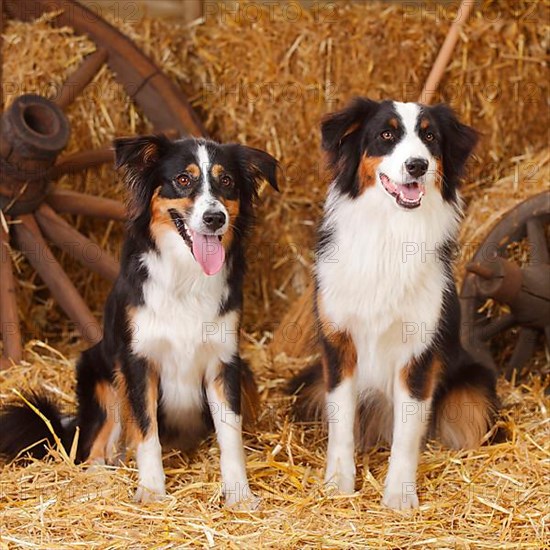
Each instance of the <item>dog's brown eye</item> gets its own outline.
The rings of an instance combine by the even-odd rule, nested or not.
[[[230,187],[233,183],[231,176],[225,174],[220,177],[220,184],[226,187]]]
[[[393,140],[394,137],[392,132],[387,130],[387,131],[382,132],[381,137],[385,140]]]
[[[427,132],[425,135],[425,140],[429,142],[434,141],[435,137],[435,135],[431,132]]]
[[[177,183],[185,187],[186,186],[187,186],[191,183],[191,179],[189,175],[185,174],[180,174],[176,179]]]

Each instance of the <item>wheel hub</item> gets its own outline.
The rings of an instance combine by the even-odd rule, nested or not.
[[[70,127],[66,116],[58,106],[47,98],[33,94],[19,96],[2,115],[0,123],[0,136],[2,144],[0,148],[0,208],[5,213],[13,216],[34,212],[43,201],[50,189],[50,169],[54,165],[59,154],[65,148],[70,135]]]

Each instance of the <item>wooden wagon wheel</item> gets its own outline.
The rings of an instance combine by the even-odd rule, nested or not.
[[[46,12],[60,12],[52,21],[53,25],[70,26],[79,34],[87,34],[98,46],[67,79],[54,99],[31,94],[19,96],[0,117],[0,206],[2,217],[0,231],[0,325],[3,342],[3,354],[0,367],[10,364],[8,360],[19,361],[23,355],[16,300],[14,276],[8,247],[11,241],[22,251],[64,311],[76,324],[84,339],[92,343],[101,339],[101,328],[69,278],[51,252],[44,237],[93,271],[110,280],[115,279],[118,273],[118,263],[104,252],[92,261],[86,255],[86,248],[93,243],[57,214],[77,214],[113,220],[123,220],[125,216],[124,206],[116,201],[56,188],[54,183],[59,177],[112,161],[113,155],[109,143],[101,149],[83,151],[58,157],[68,142],[70,131],[69,123],[63,112],[83,90],[106,62],[130,97],[141,107],[156,131],[177,135],[205,136],[206,132],[184,96],[150,59],[141,52],[134,43],[90,10],[72,0],[0,0],[0,13],[25,21],[33,20]]]
[[[477,251],[467,269],[469,273],[465,277],[460,295],[462,318],[462,343],[478,360],[497,368],[489,350],[491,340],[514,326],[518,327],[516,344],[504,372],[509,379],[515,371],[519,371],[535,352],[540,333],[544,332],[546,344],[550,350],[550,257],[548,235],[550,220],[550,190],[527,199],[508,212],[492,229]],[[526,238],[529,244],[529,261],[527,266],[521,267],[505,258],[508,245]],[[509,312],[488,321],[479,310],[489,297],[509,307]]]

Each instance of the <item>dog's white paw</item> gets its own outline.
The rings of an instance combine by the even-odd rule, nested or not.
[[[233,511],[241,511],[252,512],[257,511],[261,508],[262,500],[261,498],[251,493],[250,493],[248,497],[237,501],[232,501],[229,499],[225,499],[225,507]]]
[[[348,464],[346,468],[342,467],[341,463],[337,461],[337,467],[333,469],[328,465],[324,481],[326,494],[353,494],[355,490],[355,466],[352,462],[351,466]]]
[[[158,475],[151,475],[146,478],[139,478],[138,487],[135,494],[134,499],[135,502],[143,503],[143,504],[162,501],[166,497],[165,480],[164,471],[158,473]]]
[[[145,504],[151,503],[160,502],[166,499],[166,492],[164,487],[160,488],[153,489],[149,488],[139,485],[135,493],[134,497],[134,501],[138,503]]]
[[[124,451],[119,451],[121,452],[114,453],[106,458],[106,464],[110,466],[123,466],[126,461],[126,452]]]
[[[261,499],[253,494],[250,489],[247,482],[234,482],[230,483],[224,483],[222,487],[222,493],[224,497],[226,507],[234,510],[251,511],[258,509],[260,505]]]
[[[107,472],[108,470],[105,460],[103,458],[99,458],[93,460],[88,463],[86,470],[87,473],[93,475],[101,474]]]
[[[389,508],[397,510],[404,510],[418,508],[419,504],[419,500],[417,495],[416,490],[390,490],[386,489],[382,500],[382,504]]]

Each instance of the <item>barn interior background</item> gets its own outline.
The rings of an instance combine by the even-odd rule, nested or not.
[[[0,545],[7,548],[33,544],[50,548],[79,544],[98,548],[163,547],[185,543],[202,546],[352,547],[399,548],[415,546],[445,548],[543,547],[548,541],[549,462],[548,401],[544,394],[550,369],[549,351],[541,338],[524,376],[498,385],[503,407],[501,423],[510,439],[472,452],[451,452],[430,441],[418,471],[422,508],[406,517],[384,509],[378,503],[387,462],[387,449],[366,454],[359,471],[364,487],[352,498],[326,496],[319,486],[325,450],[323,430],[291,424],[286,414],[289,402],[281,390],[290,373],[311,358],[290,358],[272,343],[287,312],[308,287],[315,230],[327,183],[319,148],[319,119],[355,95],[416,100],[448,30],[456,16],[458,2],[246,2],[88,1],[83,3],[131,38],[181,88],[212,138],[265,148],[281,160],[283,168],[282,194],[262,193],[247,279],[244,346],[258,376],[265,406],[257,431],[246,439],[252,486],[265,500],[263,511],[254,516],[236,514],[220,509],[216,445],[208,440],[193,457],[173,453],[166,457],[169,493],[174,497],[166,504],[142,509],[131,503],[133,465],[111,472],[88,474],[55,449],[52,462],[3,466],[0,481]],[[461,282],[468,261],[495,221],[514,205],[548,188],[550,172],[548,89],[549,3],[543,0],[478,1],[461,35],[435,100],[449,102],[466,122],[480,130],[482,138],[463,185],[467,206],[456,273]],[[44,388],[68,410],[74,409],[74,359],[85,343],[17,247],[3,247],[15,267],[17,305],[25,347],[22,363],[0,372],[1,401],[19,399],[12,389]],[[5,109],[23,92],[54,96],[61,84],[97,46],[87,38],[53,24],[56,12],[29,23],[3,18],[2,89]],[[113,137],[149,131],[153,127],[105,65],[81,95],[66,109],[72,132],[65,153],[106,146]],[[109,164],[61,178],[58,186],[116,200],[123,198],[123,188]],[[110,284],[56,249],[55,255],[98,320]],[[122,224],[69,215],[65,218],[100,247],[117,258],[122,236]],[[491,347],[499,366],[507,362],[516,338],[511,330]],[[514,261],[525,262],[528,253],[521,243],[509,252]],[[503,307],[489,300],[483,311],[488,316],[500,314]]]

